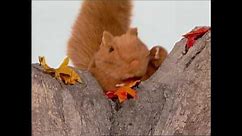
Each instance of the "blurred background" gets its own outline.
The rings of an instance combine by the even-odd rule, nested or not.
[[[136,0],[134,3],[132,22],[131,26],[138,28],[138,33],[141,40],[150,48],[156,45],[161,45],[166,48],[170,53],[175,43],[181,39],[183,34],[187,33],[196,26],[210,26],[211,20],[211,1],[207,0],[181,1],[163,1],[151,0],[147,1]],[[71,28],[79,12],[81,5],[82,1],[75,0],[75,1],[61,1],[56,0],[50,1],[44,1],[32,0],[32,63],[38,63],[38,56],[45,56],[47,63],[52,67],[57,67],[62,61],[66,55],[66,50],[67,42],[70,36],[71,32]]]

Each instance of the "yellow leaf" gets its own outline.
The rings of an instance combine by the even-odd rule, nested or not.
[[[45,57],[41,56],[39,56],[39,60],[40,64],[44,69],[45,71],[51,73],[49,72],[53,72],[56,70],[52,68],[51,68],[46,64]]]
[[[47,65],[44,57],[39,57],[39,61],[41,66],[43,67],[45,72],[50,74],[59,80],[61,80],[66,84],[76,84],[74,83],[78,82],[82,83],[82,81],[79,75],[72,69],[68,66],[69,61],[69,57],[66,57],[62,63],[57,69],[51,68]]]
[[[60,64],[59,68],[67,66],[69,62],[69,57],[66,57],[63,61],[61,65]]]

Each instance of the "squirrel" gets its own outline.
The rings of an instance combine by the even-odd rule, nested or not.
[[[167,56],[167,52],[162,46],[155,46],[150,51],[147,47],[139,38],[137,28],[130,28],[131,13],[133,5],[131,0],[84,0],[77,18],[72,28],[72,32],[67,47],[67,56],[69,56],[74,66],[82,70],[87,70],[95,77],[102,88],[105,92],[109,90],[117,90],[117,84],[138,80],[146,80],[157,70]]]

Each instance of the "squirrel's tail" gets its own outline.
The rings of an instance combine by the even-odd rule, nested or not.
[[[127,31],[130,25],[130,21],[132,6],[131,0],[85,0],[82,4],[81,10],[75,23],[73,27],[72,33],[71,37],[68,42],[67,54],[70,58],[75,66],[83,70],[87,69],[89,63],[94,55],[98,50],[101,43],[103,31],[105,30],[110,32],[115,36],[123,34]]]

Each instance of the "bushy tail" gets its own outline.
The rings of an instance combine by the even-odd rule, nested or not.
[[[131,0],[85,0],[82,4],[81,10],[75,23],[73,27],[72,33],[71,37],[68,42],[67,54],[70,58],[75,66],[83,70],[87,69],[89,63],[94,55],[98,50],[101,43],[102,35],[104,30],[108,31],[114,35],[114,36],[123,34],[127,31],[130,25],[130,21],[132,6]]]

